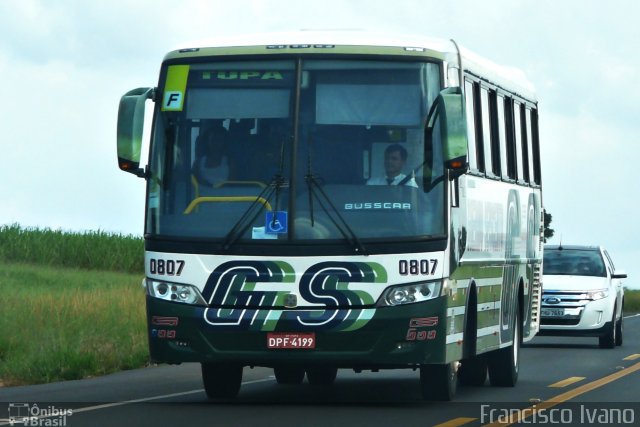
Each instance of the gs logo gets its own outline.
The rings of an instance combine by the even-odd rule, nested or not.
[[[285,262],[243,261],[231,261],[221,265],[211,273],[203,291],[203,296],[211,308],[204,309],[204,320],[213,327],[269,331],[275,330],[278,322],[291,322],[299,329],[326,329],[351,330],[363,327],[373,316],[374,309],[354,308],[359,306],[370,305],[375,302],[372,296],[364,291],[347,289],[350,283],[386,283],[387,279],[386,271],[379,263],[351,262],[322,262],[309,267],[301,277],[298,290],[301,297],[308,302],[319,305],[319,309],[289,310],[283,309],[287,297],[290,293],[295,281],[295,273],[293,267]],[[279,290],[256,290],[257,283],[279,283],[285,285]]]

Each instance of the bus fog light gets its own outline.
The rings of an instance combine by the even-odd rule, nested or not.
[[[180,284],[176,284],[147,279],[147,289],[150,296],[169,301],[191,304],[205,305],[205,302],[198,289],[192,285]]]
[[[196,298],[197,298],[194,292],[190,289],[185,287],[185,288],[180,289],[178,293],[178,299],[182,302],[191,303],[195,302]]]
[[[156,293],[157,291],[158,296],[165,296],[169,290],[169,288],[167,284],[165,283],[159,283],[156,288]]]

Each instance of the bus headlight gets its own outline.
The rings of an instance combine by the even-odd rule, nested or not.
[[[178,284],[147,279],[147,291],[150,296],[168,301],[189,304],[205,305],[206,304],[202,296],[199,291],[195,286],[183,284]]]
[[[420,302],[435,298],[441,295],[442,285],[442,280],[436,281],[422,282],[405,285],[390,287],[385,290],[378,302],[377,306],[394,306]]]

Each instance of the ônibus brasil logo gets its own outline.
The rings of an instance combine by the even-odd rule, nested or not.
[[[67,426],[67,417],[73,415],[73,409],[64,409],[51,405],[44,407],[34,403],[10,403],[8,408],[9,422],[11,426],[17,425],[32,426]]]
[[[269,331],[275,330],[280,322],[292,324],[299,330],[307,327],[315,329],[354,330],[363,327],[373,316],[375,309],[361,307],[375,304],[374,297],[365,291],[348,289],[349,283],[387,283],[387,272],[381,264],[372,262],[340,262],[334,261],[317,263],[309,267],[301,277],[297,289],[295,289],[295,271],[289,263],[278,261],[250,261],[232,261],[222,264],[211,273],[203,290],[203,296],[210,306],[223,308],[208,308],[204,310],[204,319],[209,325],[222,328]],[[291,310],[283,309],[291,292],[297,292],[302,299],[311,304],[316,304],[322,308],[315,309],[311,308]],[[277,290],[258,290],[256,285],[260,283],[279,284],[271,288],[281,288]]]

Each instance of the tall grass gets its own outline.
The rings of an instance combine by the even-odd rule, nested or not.
[[[148,360],[145,319],[144,293],[140,285],[144,269],[144,244],[141,238],[108,233],[102,231],[79,233],[27,228],[15,224],[0,226],[0,385],[30,384],[81,378],[144,366]]]
[[[626,289],[625,291],[624,306],[624,310],[625,314],[636,314],[640,313],[640,290],[635,290],[637,289],[632,290]]]
[[[98,231],[80,233],[46,229],[28,228],[23,228],[17,224],[0,226],[0,260],[30,263],[41,265],[69,267],[96,270],[142,273],[144,266],[144,243],[142,238]]]
[[[145,327],[144,293],[140,285],[141,274],[102,272],[14,263],[0,261],[0,385],[30,384],[82,378],[104,374],[120,370],[141,367],[147,363],[148,355]]]

